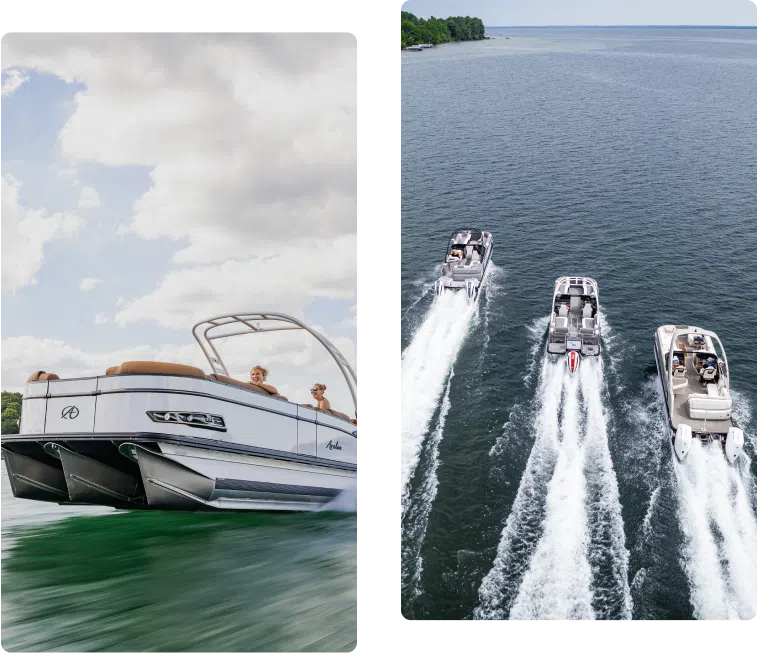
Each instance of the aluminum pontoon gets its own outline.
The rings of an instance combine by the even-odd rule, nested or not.
[[[63,379],[52,373],[35,372],[25,385],[19,435],[2,436],[2,450],[14,496],[50,502],[96,504],[124,508],[207,510],[314,510],[354,485],[356,474],[357,422],[342,412],[320,410],[296,404],[250,383],[231,378],[215,344],[217,339],[287,330],[301,330],[319,340],[342,371],[357,412],[356,373],[330,340],[292,316],[273,312],[248,312],[211,318],[194,326],[193,333],[213,372],[208,375],[194,366],[147,361],[125,362],[96,377]]]
[[[581,356],[599,356],[601,331],[597,282],[589,277],[575,276],[565,276],[555,280],[551,314],[549,326],[547,350],[550,354],[565,355],[566,364],[570,373],[574,375],[579,366]]]
[[[465,292],[468,299],[473,300],[477,299],[491,256],[493,243],[492,242],[492,233],[475,229],[464,229],[453,232],[449,241],[440,279],[437,283],[437,294],[440,295],[451,292]]]
[[[732,420],[732,399],[729,387],[729,371],[725,351],[719,338],[714,332],[691,326],[663,325],[657,329],[654,340],[655,360],[662,388],[674,449],[679,460],[683,460],[689,452],[694,437],[707,444],[717,440],[722,444],[726,457],[732,465],[743,451],[744,437],[742,429],[736,427]]]

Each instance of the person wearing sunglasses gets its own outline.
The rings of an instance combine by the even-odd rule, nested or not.
[[[330,402],[324,398],[324,393],[326,389],[326,385],[319,383],[314,383],[310,391],[312,396],[316,402],[316,408],[322,410],[331,410]]]

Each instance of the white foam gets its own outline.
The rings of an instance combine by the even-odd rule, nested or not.
[[[469,329],[478,304],[469,302],[463,293],[448,293],[436,298],[425,319],[402,356],[402,469],[401,476],[403,495],[403,511],[406,504],[408,485],[419,459],[422,444],[443,389],[445,380]]]
[[[423,562],[420,552],[424,541],[431,508],[437,493],[438,484],[437,471],[439,464],[439,445],[443,437],[445,422],[451,405],[449,397],[454,371],[452,370],[449,375],[436,427],[428,441],[429,463],[423,472],[423,480],[410,500],[403,522],[402,543],[403,579],[403,583],[416,596],[421,593],[420,584]]]

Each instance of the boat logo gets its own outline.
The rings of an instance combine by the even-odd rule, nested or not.
[[[331,450],[342,450],[342,447],[339,445],[338,440],[334,443],[331,439],[326,445],[326,449],[327,448]]]
[[[78,417],[79,413],[79,409],[75,406],[67,406],[62,410],[61,417],[63,419],[74,419]]]
[[[196,412],[160,411],[147,411],[148,416],[153,422],[181,424],[192,427],[203,428],[220,431],[226,431],[225,423],[222,416],[204,413]]]

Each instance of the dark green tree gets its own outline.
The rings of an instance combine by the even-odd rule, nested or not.
[[[19,422],[21,415],[21,408],[22,394],[14,392],[2,391],[2,404],[0,417],[2,434],[17,434],[19,431]]]

